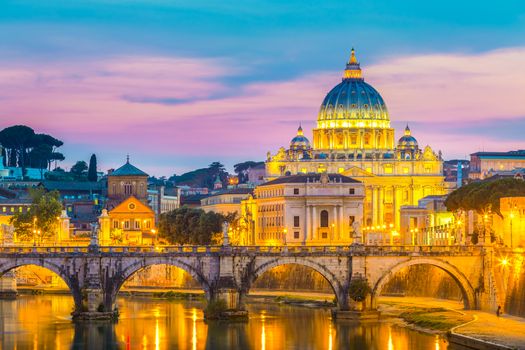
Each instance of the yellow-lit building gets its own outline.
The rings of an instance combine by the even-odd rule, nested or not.
[[[99,219],[100,231],[101,233],[99,238],[102,245],[117,244],[128,245],[153,244],[156,240],[155,217],[155,212],[149,207],[148,202],[147,184],[148,174],[129,163],[129,157],[127,161],[123,166],[112,172],[108,176],[108,200],[107,209],[104,209]]]
[[[254,195],[241,203],[241,235],[239,244],[244,245],[333,245],[350,244],[354,242],[361,243],[360,230],[359,226],[362,221],[364,192],[363,184],[351,178],[338,174],[303,174],[280,177],[260,185],[255,189]]]
[[[441,154],[436,152],[429,146],[421,148],[407,125],[401,138],[395,144],[395,131],[391,128],[388,111],[385,103],[378,91],[364,81],[360,66],[353,50],[344,72],[342,81],[329,92],[322,103],[317,118],[317,126],[313,131],[313,144],[305,135],[300,126],[288,149],[281,147],[275,155],[268,152],[266,163],[266,179],[270,180],[289,175],[303,174],[336,173],[348,176],[363,183],[365,188],[365,200],[362,227],[371,227],[394,226],[397,230],[400,226],[400,207],[406,205],[417,205],[418,200],[426,196],[446,194],[449,190],[444,180]]]
[[[232,188],[215,192],[205,198],[201,199],[201,209],[207,212],[211,211],[225,215],[233,213],[240,214],[241,210],[241,202],[249,197],[253,190],[252,188],[239,188]]]

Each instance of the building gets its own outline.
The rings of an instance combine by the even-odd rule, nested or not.
[[[107,208],[110,210],[124,200],[132,196],[146,205],[148,202],[147,186],[148,174],[139,169],[131,164],[128,156],[126,163],[116,170],[112,171],[108,174],[108,197]]]
[[[180,190],[177,188],[172,189],[172,194],[167,194],[164,186],[159,186],[158,188],[148,189],[148,203],[151,208],[155,213],[157,219],[163,213],[171,211],[179,208],[181,196],[180,195]]]
[[[99,238],[101,245],[116,244],[131,245],[154,244],[156,240],[155,215],[151,208],[134,196],[130,196],[115,207],[111,211],[103,210],[99,220],[101,234]]]
[[[225,215],[233,213],[241,214],[241,202],[249,197],[253,192],[253,188],[249,188],[237,187],[215,192],[209,196],[201,199],[201,209],[207,212],[211,211]]]
[[[522,197],[505,197],[500,199],[500,208],[501,216],[494,214],[492,216],[493,224],[497,235],[503,245],[514,248],[518,247],[525,248],[525,197],[521,196]]]
[[[261,162],[261,164],[247,169],[248,184],[255,186],[259,185],[263,183],[265,178],[266,172],[265,164]]]
[[[44,175],[49,171],[45,168],[43,169],[35,168],[30,168],[28,167],[24,169],[20,167],[8,167],[4,166],[3,148],[0,145],[0,180],[5,181],[9,181],[36,180],[40,180],[44,179]]]
[[[304,174],[335,173],[351,177],[363,183],[365,196],[363,217],[365,226],[375,227],[384,225],[399,228],[400,222],[400,208],[405,205],[417,205],[418,200],[429,195],[439,195],[447,193],[455,184],[446,184],[444,180],[441,154],[434,151],[430,146],[421,147],[408,126],[395,144],[395,131],[391,128],[388,111],[385,103],[378,91],[364,81],[360,66],[353,50],[344,72],[342,82],[333,88],[326,96],[321,105],[317,119],[317,126],[313,131],[313,144],[304,134],[303,129],[299,127],[297,134],[292,140],[288,149],[281,147],[275,155],[268,152],[266,163],[266,176],[268,180],[276,179],[282,176]]]
[[[148,204],[148,199],[147,184],[148,174],[139,169],[131,164],[128,159],[124,165],[108,174],[108,195],[106,207],[102,212],[99,218],[101,244],[126,244],[124,245],[153,244],[156,240],[155,213]]]
[[[360,225],[363,213],[364,187],[362,183],[349,177],[338,174],[324,174],[301,174],[280,177],[265,183],[256,188],[253,196],[244,201],[241,206],[241,227],[242,235],[240,243],[251,245],[331,245],[350,244],[354,242],[360,242]]]
[[[400,211],[401,219],[401,224],[399,234],[399,243],[406,245],[450,245],[458,242],[454,232],[456,221],[452,212],[447,211],[445,204],[446,196],[428,196],[419,200],[417,206],[403,206]]]
[[[467,160],[456,159],[452,160],[444,161],[443,166],[443,173],[446,182],[456,182],[458,189],[467,179],[468,181],[469,176],[470,162]]]
[[[470,168],[469,179],[484,179],[497,172],[507,171],[512,171],[517,168],[525,168],[525,150],[516,150],[518,151],[500,152],[477,152],[470,155]]]

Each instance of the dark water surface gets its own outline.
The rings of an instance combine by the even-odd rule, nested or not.
[[[0,349],[7,349],[207,349],[262,349],[266,350],[281,349],[328,349],[387,350],[423,349],[442,350],[447,348],[446,342],[438,337],[419,333],[384,322],[364,324],[354,324],[346,322],[332,322],[329,311],[303,307],[253,303],[248,305],[250,320],[244,323],[233,323],[203,322],[202,303],[191,301],[174,301],[128,298],[119,298],[120,319],[116,325],[98,324],[73,324],[69,317],[74,304],[71,297],[59,295],[42,295],[36,296],[22,295],[15,301],[0,301]]]

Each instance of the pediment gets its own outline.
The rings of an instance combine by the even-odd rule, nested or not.
[[[354,166],[353,166],[341,173],[342,175],[350,177],[375,177],[376,175],[361,168]]]
[[[134,212],[139,213],[149,213],[154,214],[150,207],[144,204],[134,196],[130,196],[119,204],[109,211],[109,214],[124,213],[132,213]]]

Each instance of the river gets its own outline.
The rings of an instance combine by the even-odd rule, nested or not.
[[[118,301],[120,316],[118,323],[113,325],[92,323],[73,324],[69,315],[73,307],[72,297],[64,295],[20,295],[16,301],[0,300],[0,349],[192,349],[261,349],[265,350],[282,349],[324,349],[387,350],[426,349],[438,350],[447,349],[447,343],[438,337],[417,332],[384,321],[364,324],[355,324],[347,322],[332,322],[328,310],[268,303],[248,303],[249,321],[241,323],[207,322],[203,321],[202,302],[182,300],[167,300],[121,297]]]

